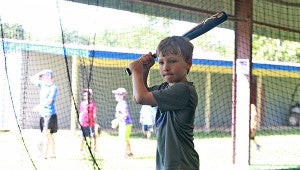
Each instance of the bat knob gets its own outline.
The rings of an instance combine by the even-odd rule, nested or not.
[[[129,77],[130,76],[131,76],[132,73],[130,69],[128,68],[126,68],[125,71]],[[153,58],[157,58],[157,56],[155,53],[153,54],[152,55]]]
[[[131,74],[132,74],[130,69],[128,68],[126,68],[125,71],[129,77]]]

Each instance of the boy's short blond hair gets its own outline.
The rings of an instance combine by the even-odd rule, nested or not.
[[[158,55],[162,55],[162,57],[163,57],[170,54],[183,56],[184,58],[187,63],[190,59],[191,61],[193,56],[193,51],[194,47],[192,43],[188,40],[190,39],[180,36],[170,36],[172,37],[167,37],[160,42],[156,50],[156,54]]]

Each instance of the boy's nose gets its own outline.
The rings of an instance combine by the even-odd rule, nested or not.
[[[164,64],[163,67],[163,68],[164,71],[168,71],[169,69],[169,65],[168,64]]]

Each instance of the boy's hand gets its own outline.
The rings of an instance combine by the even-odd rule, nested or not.
[[[33,107],[32,111],[35,112],[39,112],[40,111],[42,107],[39,105],[35,105],[37,106]]]
[[[154,63],[154,58],[152,57],[152,53],[150,52],[147,54],[142,55],[139,59],[133,62],[129,65],[129,67],[132,72],[134,71],[138,72],[142,72],[149,71],[149,69],[153,66],[155,62]]]

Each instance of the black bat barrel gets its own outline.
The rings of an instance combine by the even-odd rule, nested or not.
[[[183,37],[185,37],[189,39],[190,40],[194,40],[192,39],[196,38],[212,29],[222,23],[227,20],[227,15],[224,11],[217,13],[212,16],[208,18],[204,21],[189,31],[184,34]]]
[[[207,32],[220,24],[227,20],[227,14],[223,11],[222,11],[215,14],[208,18],[198,25],[192,29],[187,32],[183,35],[182,36],[187,38],[190,40],[192,40]],[[126,68],[126,72],[130,77],[131,73],[131,72],[129,68]],[[153,56],[151,57],[155,58],[157,57],[155,53],[151,55]]]

